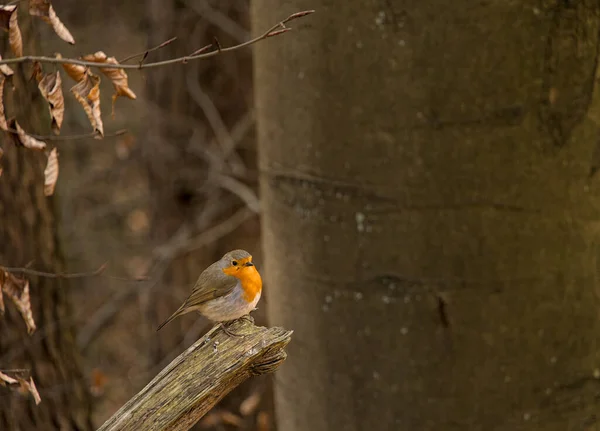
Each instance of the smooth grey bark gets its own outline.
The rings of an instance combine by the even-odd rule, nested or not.
[[[288,361],[277,374],[276,397],[280,430],[565,430],[588,429],[596,424],[600,389],[598,266],[599,184],[590,164],[598,136],[597,115],[600,104],[597,87],[600,17],[598,2],[545,2],[347,1],[343,5],[323,0],[257,1],[253,3],[253,26],[257,30],[300,9],[318,10],[285,38],[275,38],[254,47],[265,258],[270,289],[269,314],[272,323],[296,330]]]

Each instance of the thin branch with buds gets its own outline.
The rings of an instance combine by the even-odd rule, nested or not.
[[[9,59],[4,59],[0,60],[0,64],[14,64],[28,62],[35,62],[55,64],[70,64],[94,68],[109,69],[140,69],[160,67],[173,64],[184,64],[191,61],[209,58],[218,55],[222,53],[235,51],[249,46],[268,38],[280,35],[292,29],[284,25],[293,20],[306,16],[315,12],[313,9],[292,14],[282,21],[272,27],[261,35],[257,37],[240,44],[225,48],[221,47],[216,37],[214,43],[198,50],[195,54],[187,56],[156,62],[136,65],[103,63],[73,59],[41,56],[26,56]],[[206,52],[202,50],[209,49],[214,46],[214,51]]]

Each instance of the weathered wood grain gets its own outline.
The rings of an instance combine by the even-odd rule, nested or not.
[[[165,368],[146,386],[100,427],[98,431],[181,430],[188,430],[221,399],[234,388],[251,376],[272,372],[286,359],[285,346],[290,342],[292,331],[279,328],[267,328],[254,326],[250,319],[237,321],[227,328],[230,332],[244,336],[228,336],[219,325],[212,329],[203,337],[175,359]]]

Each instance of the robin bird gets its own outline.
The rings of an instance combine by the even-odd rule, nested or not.
[[[246,251],[238,249],[228,252],[218,261],[214,263],[204,270],[199,277],[189,296],[179,308],[165,321],[158,327],[157,331],[176,317],[192,311],[197,311],[209,320],[222,323],[236,320],[247,315],[254,310],[261,296],[262,286],[261,276],[252,262],[252,256]],[[227,329],[223,326],[224,331],[231,335]]]

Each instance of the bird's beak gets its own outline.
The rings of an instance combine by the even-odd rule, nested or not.
[[[249,267],[253,266],[255,265],[251,262],[247,262],[243,265]]]

